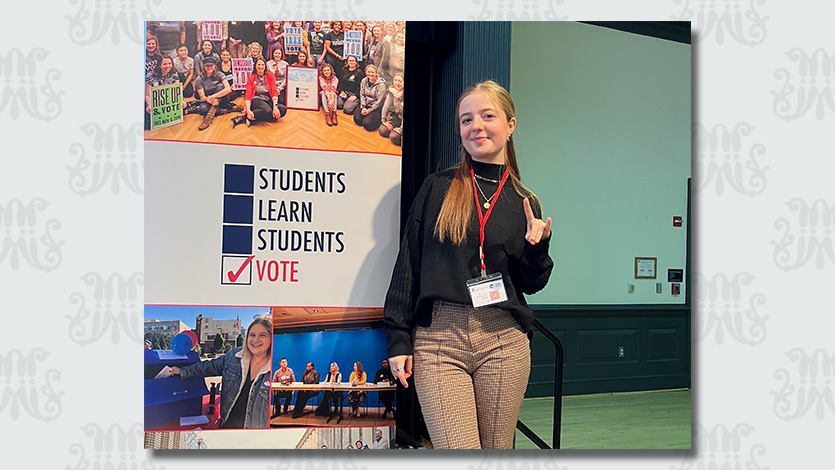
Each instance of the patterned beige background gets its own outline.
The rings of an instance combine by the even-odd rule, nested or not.
[[[65,2],[17,2],[7,13],[0,43],[0,107],[4,163],[0,178],[0,294],[4,335],[0,347],[0,407],[5,465],[75,470],[99,469],[322,469],[423,468],[430,465],[478,470],[593,469],[774,469],[829,466],[835,405],[835,352],[831,298],[835,268],[835,196],[832,129],[835,118],[835,50],[831,22],[835,7],[812,1],[653,0],[644,2],[569,0],[424,0],[419,2],[311,1],[210,2],[208,9],[172,0],[72,0]],[[140,119],[143,20],[230,16],[232,10],[243,18],[403,18],[417,20],[688,20],[693,21],[695,242],[694,291],[694,451],[690,453],[537,452],[432,454],[363,455],[272,452],[232,452],[216,455],[150,453],[141,449],[142,394],[139,374],[143,293],[143,174]]]

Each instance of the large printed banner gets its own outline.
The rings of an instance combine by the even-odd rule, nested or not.
[[[145,332],[144,371],[145,448],[154,449],[193,448],[295,448],[299,449],[390,448],[394,441],[395,386],[387,363],[382,308],[399,245],[401,151],[399,130],[369,132],[338,108],[340,120],[320,109],[319,68],[288,65],[285,86],[276,94],[267,71],[254,70],[251,58],[231,56],[231,70],[218,63],[212,76],[205,68],[198,85],[207,99],[201,102],[199,93],[183,98],[180,84],[152,88],[152,111],[159,109],[145,135]],[[326,36],[309,21],[294,29],[273,21],[254,25],[284,30],[285,46],[304,51],[303,35]],[[383,122],[402,122],[393,105],[388,115],[373,114],[366,119],[373,127],[387,130]],[[146,63],[147,83],[169,80],[155,64]],[[234,26],[221,22],[203,22],[204,36]],[[386,80],[386,99],[397,99],[385,77],[400,70],[381,70],[379,80]],[[248,107],[242,92],[248,80],[257,85]],[[238,394],[245,377],[251,380],[249,393]],[[145,62],[158,60],[149,49]],[[354,27],[353,22],[344,22],[343,31]]]
[[[276,305],[338,307],[382,307],[391,269],[395,260],[399,233],[399,201],[400,159],[389,155],[249,147],[173,142],[146,142],[146,194],[145,299],[148,304],[263,306]]]

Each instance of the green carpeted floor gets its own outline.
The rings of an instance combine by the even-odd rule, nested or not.
[[[691,445],[691,390],[667,390],[659,391],[569,396],[563,398],[561,449],[689,449]],[[524,400],[520,414],[520,420],[544,440],[548,445],[552,444],[553,398],[532,398]],[[516,435],[516,449],[538,449],[536,445],[517,430]]]

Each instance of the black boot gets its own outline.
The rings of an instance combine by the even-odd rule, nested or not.
[[[244,115],[241,115],[231,118],[232,128],[234,128],[238,125],[247,122],[246,116]]]

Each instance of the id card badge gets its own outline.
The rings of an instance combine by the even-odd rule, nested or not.
[[[484,278],[479,277],[466,281],[473,305],[475,308],[500,302],[507,301],[507,297],[501,272],[497,272],[488,275]]]

